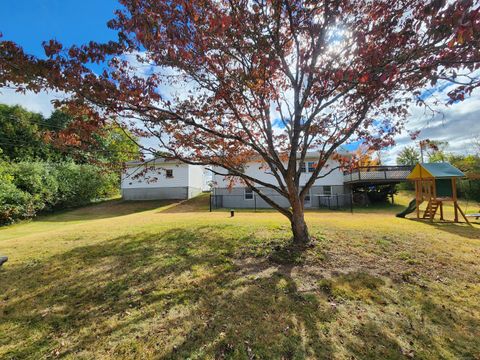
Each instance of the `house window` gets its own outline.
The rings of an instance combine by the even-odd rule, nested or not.
[[[245,188],[244,199],[247,200],[253,200],[253,195],[254,197],[253,190],[250,188]]]
[[[308,162],[308,172],[314,172],[315,170],[315,162]]]
[[[331,196],[332,194],[332,187],[330,186],[323,186],[323,195],[326,195]]]
[[[304,201],[304,206],[310,206],[311,204],[311,196],[309,191],[305,196]]]
[[[166,178],[173,178],[173,170],[171,169],[167,169],[166,172]]]
[[[301,162],[300,165],[300,171],[301,173],[305,173],[306,171],[306,166],[305,162]]]

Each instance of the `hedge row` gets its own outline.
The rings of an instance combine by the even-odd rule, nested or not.
[[[87,204],[95,200],[109,197],[118,192],[118,175],[104,172],[92,165],[80,165],[69,162],[62,163],[28,162],[8,163],[0,160],[0,225],[8,224],[16,220],[30,218],[43,211],[73,207]]]

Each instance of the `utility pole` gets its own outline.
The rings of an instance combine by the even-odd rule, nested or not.
[[[424,162],[424,150],[425,140],[420,140],[419,144],[420,146],[420,150],[421,160],[420,158],[422,165]]]

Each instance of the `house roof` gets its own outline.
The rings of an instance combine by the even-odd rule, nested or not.
[[[160,157],[158,158],[147,159],[143,161],[139,160],[137,160],[129,161],[124,164],[127,166],[141,166],[139,165],[153,166],[161,164],[185,164],[179,160],[171,158],[162,158]]]
[[[465,174],[455,167],[449,163],[424,163],[420,164],[417,164],[410,174],[406,178],[412,180],[415,179],[441,178],[465,177]]]
[[[320,155],[320,152],[318,151],[313,151],[311,152],[307,152],[305,159],[318,159]],[[348,151],[343,148],[339,148],[336,152],[338,155],[346,157],[351,157],[352,155],[352,153]],[[300,156],[300,152],[298,155]]]
[[[153,166],[161,164],[186,164],[180,160],[176,159],[172,157],[171,158],[167,157],[157,157],[159,158],[154,158],[143,160],[145,161],[137,160],[129,161],[124,164],[127,166],[138,166],[142,165]],[[316,151],[306,152],[305,160],[315,160],[319,158],[320,152]],[[348,157],[352,154],[342,147],[337,150],[337,154]],[[256,159],[259,160],[263,160],[259,154]],[[297,154],[300,156],[300,153]]]

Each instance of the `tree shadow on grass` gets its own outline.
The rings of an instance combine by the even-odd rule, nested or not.
[[[4,330],[10,333],[0,344],[10,348],[5,354],[6,358],[23,358],[35,356],[80,356],[99,352],[115,358],[137,356],[147,350],[160,356],[182,358],[187,354],[211,354],[216,357],[231,354],[242,356],[249,353],[285,355],[288,359],[302,351],[328,352],[327,340],[319,341],[314,328],[318,305],[315,299],[306,299],[298,294],[291,279],[282,274],[275,272],[264,278],[251,274],[244,279],[238,276],[231,259],[234,244],[216,235],[216,230],[207,227],[194,230],[174,229],[159,235],[145,234],[134,237],[122,237],[100,244],[77,248],[43,262],[18,265],[4,269],[0,286],[2,306],[1,314]],[[292,318],[304,326],[312,342],[306,348],[302,344],[304,337],[298,334]],[[108,347],[113,340],[113,349]],[[285,284],[277,286],[280,281]]]
[[[408,220],[425,224],[431,226],[435,231],[438,230],[446,232],[466,238],[472,239],[476,239],[480,240],[480,228],[475,224],[469,225],[465,223],[455,223],[452,221],[437,221],[421,220],[414,218],[407,219]]]
[[[98,244],[80,247],[41,262],[25,263],[6,268],[1,272],[0,293],[0,334],[0,352],[5,358],[80,357],[140,358],[145,357],[184,359],[188,357],[239,358],[329,359],[334,357],[335,348],[328,330],[330,324],[336,321],[338,310],[330,305],[328,291],[322,290],[318,293],[300,291],[293,273],[295,266],[286,262],[265,260],[241,263],[237,261],[239,245],[247,242],[248,238],[228,238],[218,228],[205,226],[193,229],[177,228],[158,234],[147,233],[124,236]],[[375,347],[381,335],[383,344],[390,349],[386,354],[399,354],[399,347],[395,340],[376,328],[374,324],[355,335],[356,341],[347,342],[344,346],[359,358],[365,358],[365,349]],[[341,281],[359,282],[358,278],[353,277]],[[359,292],[357,284],[351,288]],[[276,253],[283,254],[281,247]]]
[[[354,331],[360,341],[350,342],[346,345],[352,355],[352,358],[359,359],[379,360],[390,359],[405,359],[406,352],[402,349],[398,342],[387,334],[383,328],[373,321],[369,321],[359,325]]]

